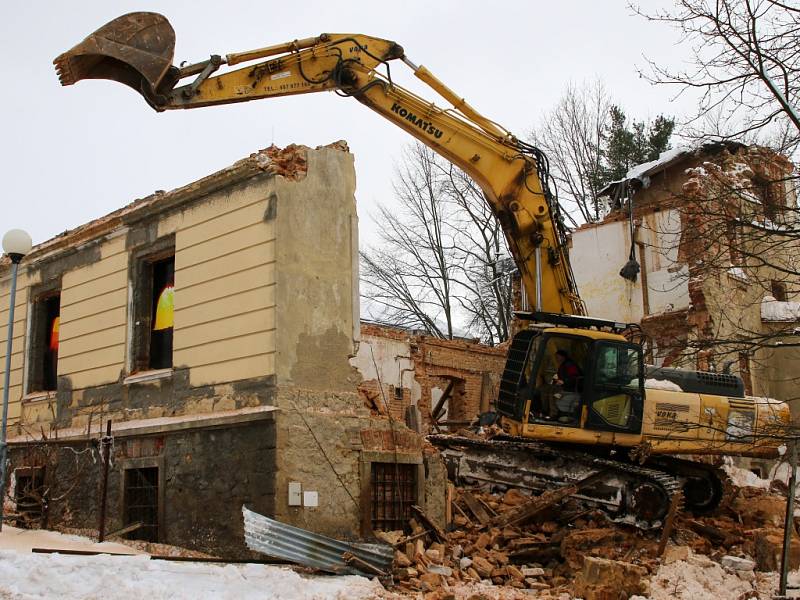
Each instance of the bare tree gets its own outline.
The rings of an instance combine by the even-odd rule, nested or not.
[[[454,248],[458,261],[457,280],[459,292],[456,296],[461,310],[468,316],[467,329],[476,333],[488,344],[492,345],[509,339],[512,316],[512,277],[516,267],[508,251],[503,231],[482,192],[464,172],[450,164],[441,170],[447,177],[445,188],[447,201],[452,203],[458,208],[454,212]]]
[[[437,337],[451,338],[466,330],[492,345],[508,338],[510,317],[510,276],[513,269],[502,232],[481,191],[468,176],[422,144],[416,143],[405,149],[402,167],[397,170],[394,186],[398,207],[380,207],[377,221],[380,229],[381,246],[361,252],[362,275],[366,298],[377,311],[377,317],[392,324],[422,329]]]
[[[397,170],[394,183],[394,192],[399,205],[399,211],[382,205],[377,219],[380,229],[381,247],[361,252],[362,278],[367,285],[367,297],[382,310],[382,318],[395,325],[421,328],[438,337],[451,339],[454,334],[454,283],[455,259],[450,225],[452,208],[443,201],[443,186],[433,151],[420,144],[413,144],[404,151],[403,166]]]
[[[597,200],[601,186],[600,175],[603,164],[603,141],[610,124],[611,97],[601,81],[597,80],[591,84],[578,85],[570,83],[553,109],[544,115],[530,135],[533,142],[550,157],[551,173],[560,192],[559,199],[562,203],[567,218],[574,227],[581,222],[591,222],[599,220],[601,213]],[[579,219],[573,217],[577,212]]]
[[[800,131],[800,117],[796,108],[800,99],[800,52],[797,41],[800,34],[800,8],[778,0],[676,0],[674,8],[652,12],[633,6],[636,12],[651,21],[666,23],[681,31],[683,43],[692,47],[688,69],[671,69],[651,59],[643,75],[654,83],[678,87],[679,93],[698,91],[700,95],[698,110],[690,121],[695,134],[700,136],[712,133],[728,138],[747,139],[752,142],[779,144],[776,149],[785,153],[795,149]]]
[[[642,17],[674,27],[682,34],[682,42],[691,49],[687,68],[674,69],[652,60],[642,74],[655,84],[675,87],[679,94],[698,94],[698,109],[690,118],[682,133],[698,139],[719,138],[769,147],[778,154],[757,146],[704,164],[691,171],[689,180],[674,200],[681,212],[682,232],[679,248],[688,265],[690,315],[695,331],[686,342],[685,352],[692,354],[699,365],[726,371],[738,363],[742,375],[748,375],[752,360],[753,368],[771,372],[772,380],[795,380],[800,344],[798,325],[800,290],[800,220],[796,194],[797,166],[779,155],[793,156],[800,141],[800,119],[798,115],[800,56],[800,8],[778,0],[675,0],[674,7],[654,12],[633,6]],[[719,296],[711,319],[703,317],[705,300]],[[796,357],[786,361],[787,353]]]
[[[600,199],[600,191],[610,182],[623,178],[630,167],[656,158],[668,148],[675,123],[673,119],[660,115],[650,122],[629,120],[622,108],[614,103],[601,81],[590,84],[569,84],[554,108],[545,114],[530,135],[534,144],[541,148],[549,158],[551,167],[550,171],[559,192],[559,201],[568,224],[575,228],[582,223],[598,221],[605,216],[606,206]]]

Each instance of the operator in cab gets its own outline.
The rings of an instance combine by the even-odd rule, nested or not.
[[[557,390],[551,395],[546,418],[555,419],[562,423],[571,423],[576,419],[578,408],[580,404],[580,380],[582,376],[582,371],[576,362],[571,358],[566,350],[558,349],[554,355],[555,361],[558,366],[551,383]]]

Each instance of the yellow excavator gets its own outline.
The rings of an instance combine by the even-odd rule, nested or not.
[[[684,504],[693,511],[710,511],[722,501],[726,487],[721,471],[707,464],[677,457],[682,454],[777,456],[782,428],[789,423],[789,407],[777,401],[747,397],[738,376],[645,366],[641,344],[629,341],[637,326],[587,317],[568,261],[567,236],[557,200],[550,189],[547,156],[477,111],[424,67],[413,63],[396,42],[357,34],[326,34],[244,52],[211,56],[208,60],[179,67],[173,65],[174,32],[167,19],[157,13],[135,12],[115,19],[54,60],[62,85],[70,85],[85,79],[108,79],[130,85],[157,111],[196,108],[328,90],[359,101],[458,166],[479,185],[503,229],[534,310],[516,315],[528,325],[513,337],[495,406],[504,434],[489,441],[453,436],[431,436],[432,441],[444,448],[452,476],[539,490],[566,484],[575,484],[575,494],[604,508],[617,518],[649,526],[661,523],[671,509]],[[444,109],[400,87],[391,79],[391,61],[400,61],[450,105]]]

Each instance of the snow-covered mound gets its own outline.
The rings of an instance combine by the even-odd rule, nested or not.
[[[319,600],[326,599],[343,600],[381,597],[384,591],[380,584],[358,576],[335,577],[331,576],[305,577],[287,568],[255,564],[221,565],[152,560],[147,556],[79,556],[52,554],[40,554],[0,550],[0,597],[17,599],[110,600],[213,600],[279,600],[290,599]]]

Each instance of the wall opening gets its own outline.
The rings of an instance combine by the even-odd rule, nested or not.
[[[167,368],[172,367],[173,333],[174,298],[174,256],[155,262],[152,265],[151,319],[152,323],[150,340],[149,367],[153,369]]]
[[[750,364],[750,356],[746,353],[739,353],[738,357],[739,367],[739,373],[744,385],[746,395],[752,395],[753,391],[753,387]]]
[[[788,300],[787,289],[786,285],[784,282],[773,280],[771,280],[770,284],[771,290],[771,294],[777,301],[784,302]]]
[[[137,261],[134,277],[134,327],[131,372],[168,368],[172,367],[173,344],[174,292],[174,247],[157,255],[145,257]]]
[[[405,464],[372,462],[371,467],[371,521],[372,529],[376,531],[388,531],[405,530],[411,517],[411,506],[416,503],[416,482],[417,464]]]
[[[159,538],[159,492],[158,488],[159,472],[158,467],[147,467],[143,468],[129,468],[124,471],[124,526],[142,523],[139,527],[128,534],[128,539],[157,542]]]
[[[60,292],[50,292],[37,298],[32,307],[32,319],[31,323],[28,386],[28,392],[56,391],[57,387],[57,370],[59,339],[60,311]]]

